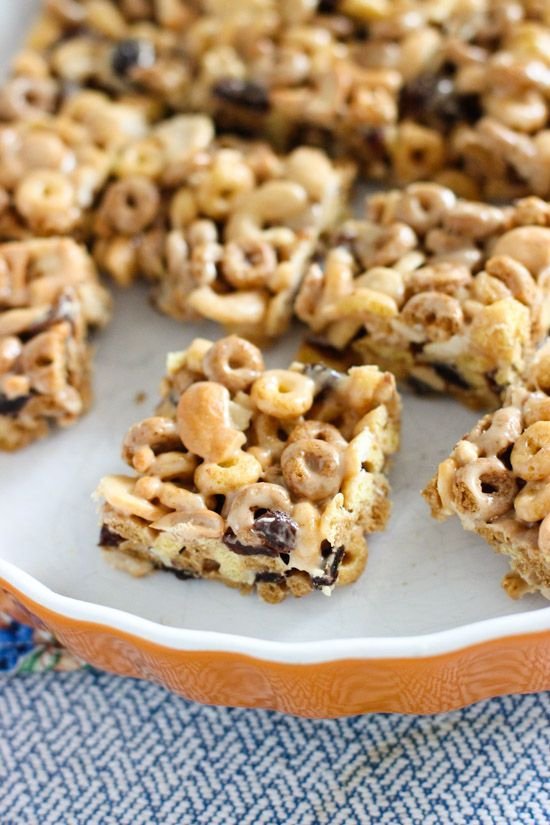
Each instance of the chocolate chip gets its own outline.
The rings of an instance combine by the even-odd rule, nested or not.
[[[328,558],[332,554],[333,550],[332,544],[326,539],[324,539],[321,544],[320,548],[323,558]]]
[[[114,73],[119,77],[126,77],[130,70],[135,67],[147,68],[153,64],[155,60],[155,53],[154,46],[149,41],[136,39],[126,39],[118,42],[113,51],[111,61],[111,66]]]
[[[259,583],[261,582],[281,584],[285,579],[284,575],[277,573],[271,572],[265,571],[267,572],[261,572],[256,574],[255,579],[255,583]]]
[[[413,376],[409,376],[407,379],[407,383],[417,396],[424,396],[433,395],[435,392],[434,388],[427,383]]]
[[[212,93],[216,98],[235,105],[240,106],[260,112],[268,112],[270,105],[267,89],[262,85],[254,81],[243,80],[236,78],[226,78],[217,82],[212,88]]]
[[[456,368],[448,364],[442,363],[432,363],[430,365],[437,375],[449,384],[466,390],[471,389],[469,384],[464,377],[460,374]]]
[[[197,578],[197,574],[190,570],[182,569],[164,568],[169,572],[173,573],[176,578],[180,580],[186,580],[193,579]]]
[[[334,130],[329,127],[316,126],[309,123],[297,123],[291,131],[288,137],[288,142],[292,145],[309,145],[324,149],[330,154],[337,154],[337,148],[335,141]]]
[[[312,379],[315,384],[315,396],[334,389],[342,377],[341,373],[321,363],[312,363],[305,366],[303,374]]]
[[[496,396],[497,398],[501,398],[505,390],[508,385],[499,382],[496,377],[496,371],[492,371],[485,374],[486,381],[489,388]]]
[[[450,128],[458,122],[475,122],[481,115],[481,109],[478,97],[474,95],[459,95],[456,90],[454,79],[451,74],[431,74],[427,73],[418,76],[401,89],[399,104],[401,118],[412,118],[434,128]]]
[[[10,399],[0,393],[0,415],[12,416],[16,416],[30,399],[31,395],[25,395]]]
[[[125,539],[121,536],[112,530],[104,523],[101,528],[98,544],[101,547],[118,547]]]
[[[257,545],[246,545],[240,542],[231,528],[227,528],[222,539],[225,545],[234,552],[240,555],[263,555],[275,557],[279,553],[271,548],[261,544]]]
[[[256,534],[261,537],[263,543],[277,553],[283,553],[292,550],[296,545],[296,540],[298,529],[296,522],[284,511],[274,510],[267,510],[259,516],[256,514],[252,530]]]
[[[335,12],[338,6],[339,0],[319,0],[318,4],[317,9],[320,14],[331,14]]]
[[[212,509],[220,515],[225,504],[225,496],[220,494],[220,495],[213,495],[214,502],[212,508]]]
[[[327,586],[332,586],[337,579],[339,567],[344,555],[345,550],[344,546],[340,546],[335,551],[332,558],[329,556],[323,576],[315,577],[312,578],[313,586],[318,589]]]
[[[290,562],[290,554],[286,553],[280,553],[280,558],[283,563],[288,566]]]
[[[279,555],[287,557],[287,565],[290,558],[289,553],[295,547],[298,528],[297,523],[285,512],[276,510],[262,509],[256,512],[252,530],[260,539],[260,543],[256,545],[246,545],[240,542],[231,528],[227,529],[223,537],[224,542],[228,548],[241,555],[266,555],[274,557]]]
[[[500,460],[508,470],[512,470],[511,457],[512,450],[514,445],[510,444],[509,446],[499,453],[498,452],[498,457]]]

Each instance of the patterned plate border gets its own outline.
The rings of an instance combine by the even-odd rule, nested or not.
[[[152,680],[189,699],[210,704],[272,709],[308,717],[336,717],[371,712],[392,712],[426,714],[452,710],[480,700],[509,693],[522,693],[550,690],[550,630],[502,637],[441,654],[406,658],[348,658],[303,664],[274,661],[221,650],[180,650],[157,643],[111,626],[58,613],[31,598],[0,576],[0,585],[10,596],[10,613],[20,621],[46,627],[73,654],[102,669],[122,675]]]

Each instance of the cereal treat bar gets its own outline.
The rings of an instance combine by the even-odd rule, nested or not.
[[[320,149],[301,147],[282,157],[265,144],[227,138],[215,138],[212,120],[203,115],[178,115],[153,127],[145,138],[131,141],[118,152],[113,168],[114,180],[105,188],[93,220],[94,255],[100,267],[125,284],[139,273],[157,281],[154,299],[161,310],[178,319],[208,318],[226,326],[229,330],[258,339],[271,339],[285,330],[291,316],[293,300],[307,266],[314,254],[320,233],[335,224],[342,212],[354,171],[349,163],[332,163]]]
[[[317,588],[329,594],[334,585],[355,582],[365,566],[367,550],[364,534],[383,529],[389,513],[387,464],[399,441],[400,401],[393,376],[373,366],[353,367],[346,375],[319,364],[293,363],[289,369],[265,370],[260,349],[233,334],[214,343],[196,338],[186,351],[169,355],[167,375],[162,384],[163,397],[155,415],[131,427],[123,442],[122,456],[132,469],[132,475],[110,475],[101,480],[97,494],[103,501],[100,543],[113,563],[138,576],[158,567],[172,570],[179,578],[213,578],[248,593],[254,586],[265,601],[278,603],[287,595],[302,596]]]
[[[375,362],[402,379],[407,378],[419,391],[445,391],[474,407],[498,407],[504,390],[521,376],[534,346],[546,336],[550,323],[550,204],[532,196],[502,208],[458,198],[450,189],[431,183],[417,183],[402,190],[376,194],[367,199],[366,220],[352,220],[341,225],[329,241],[323,260],[310,266],[296,301],[297,314],[322,341],[341,351],[351,351],[365,363]]]
[[[110,313],[110,297],[99,283],[92,261],[85,250],[73,241],[65,238],[47,238],[0,244],[0,450],[15,450],[46,434],[51,424],[69,425],[79,418],[90,403],[90,351],[86,334],[90,328],[101,327],[108,321]]]
[[[444,2],[409,0],[246,0],[232,3],[225,0],[46,0],[44,13],[31,34],[27,49],[14,61],[13,72],[0,97],[0,118],[35,117],[37,112],[53,112],[79,88],[103,89],[117,100],[150,99],[159,118],[167,112],[191,110],[211,112],[222,128],[268,136],[280,146],[314,142],[328,150],[354,156],[368,176],[391,176],[402,182],[435,177],[465,196],[515,197],[527,194],[550,195],[550,14],[545,0],[476,0]]]
[[[501,408],[481,419],[469,434],[459,441],[448,458],[440,464],[436,475],[423,493],[435,518],[441,520],[457,514],[465,530],[475,531],[498,552],[508,557],[512,571],[503,579],[503,586],[514,599],[528,592],[540,592],[550,599],[550,343],[545,343],[532,360],[525,377],[525,382],[510,388],[505,395]]]

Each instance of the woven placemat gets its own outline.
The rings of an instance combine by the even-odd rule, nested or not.
[[[266,711],[205,707],[177,697],[157,685],[98,672],[67,653],[51,635],[15,622],[5,613],[0,616],[0,818],[1,825],[279,825],[463,825],[544,825],[550,822],[550,694],[506,697],[487,701],[456,712],[425,717],[375,714],[336,720],[306,720]]]

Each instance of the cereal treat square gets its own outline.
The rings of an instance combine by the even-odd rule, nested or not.
[[[121,100],[149,98],[157,117],[176,111],[210,111],[222,129],[266,135],[280,147],[312,142],[334,152],[353,156],[368,176],[391,177],[401,182],[431,178],[451,186],[464,196],[517,197],[527,194],[550,196],[549,59],[550,18],[545,0],[428,3],[405,0],[249,0],[233,4],[225,0],[49,0],[29,39],[27,48],[14,62],[12,75],[0,96],[0,118],[17,119],[55,111],[80,87],[100,89]]]
[[[474,531],[487,541],[495,551],[508,557],[511,571],[503,580],[503,587],[514,599],[528,592],[539,592],[550,599],[550,343],[546,342],[537,353],[528,367],[524,382],[510,388],[505,395],[502,407],[481,419],[472,430],[456,445],[448,458],[440,464],[436,474],[423,493],[436,519],[442,520],[457,514],[464,529]]]
[[[367,199],[366,219],[346,222],[328,239],[324,259],[311,265],[296,300],[296,313],[323,342],[341,351],[351,351],[365,363],[377,363],[422,391],[444,391],[475,407],[497,407],[505,390],[521,376],[535,345],[545,338],[550,324],[550,204],[534,197],[520,200],[513,205],[501,208],[456,197],[450,189],[431,183],[417,183],[400,190],[376,194]]]
[[[289,369],[265,369],[260,349],[233,334],[214,343],[196,338],[186,351],[170,354],[157,414],[131,427],[123,442],[122,456],[132,469],[132,475],[110,475],[101,480],[96,495],[103,501],[100,543],[113,563],[138,576],[156,567],[173,571],[178,577],[215,579],[248,593],[254,586],[265,601],[279,602],[287,595],[302,596],[317,588],[329,594],[334,585],[354,582],[364,569],[368,551],[364,534],[383,529],[389,513],[389,487],[385,473],[390,455],[399,447],[400,401],[393,376],[373,366],[353,367],[346,375],[319,364],[293,363]]]
[[[90,328],[103,326],[110,317],[110,297],[99,283],[93,263],[84,249],[68,238],[48,238],[0,244],[0,450],[16,450],[45,435],[53,423],[65,426],[71,424],[81,416],[90,403],[90,351],[86,334]]]
[[[277,155],[268,145],[230,138],[215,138],[213,122],[204,115],[179,115],[152,127],[147,137],[127,143],[119,152],[113,167],[113,180],[102,194],[93,223],[94,255],[100,267],[124,284],[140,273],[157,282],[154,294],[158,308],[179,320],[206,318],[222,324],[231,331],[257,339],[271,339],[285,330],[291,317],[293,301],[306,267],[315,252],[320,233],[334,225],[342,214],[353,171],[349,163],[332,163],[321,150],[301,146],[287,155]]]

